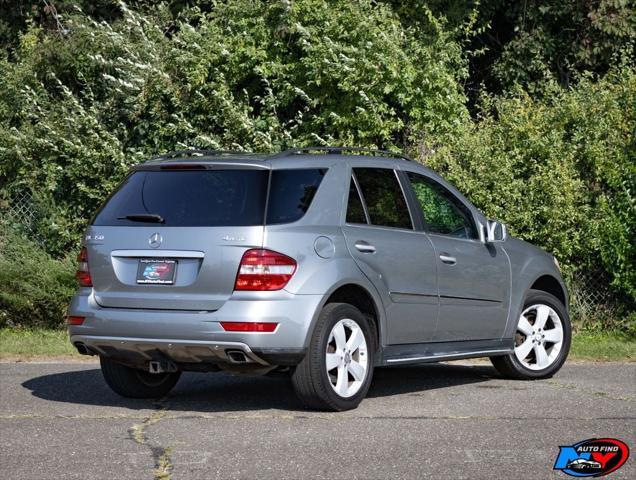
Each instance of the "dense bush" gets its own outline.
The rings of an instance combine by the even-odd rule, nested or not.
[[[465,99],[458,81],[465,74],[459,47],[450,40],[435,18],[429,15],[428,29],[405,29],[389,7],[371,2],[305,0],[301,2],[240,0],[219,4],[207,15],[195,9],[184,10],[176,21],[166,7],[159,7],[151,14],[141,14],[120,5],[122,18],[109,25],[77,12],[63,19],[65,32],[47,33],[33,26],[23,34],[14,58],[0,61],[0,181],[9,185],[2,193],[6,203],[16,191],[32,191],[40,205],[48,211],[39,226],[51,252],[61,254],[73,244],[86,221],[130,165],[154,153],[191,145],[238,150],[276,151],[291,145],[336,144],[391,147],[452,130],[466,118]]]
[[[522,92],[513,97],[500,97],[488,103],[481,119],[453,137],[434,155],[426,161],[449,178],[490,216],[503,220],[511,227],[512,233],[539,245],[553,253],[571,275],[581,269],[602,267],[612,275],[613,285],[631,297],[636,299],[636,146],[634,132],[636,121],[636,72],[625,69],[597,82],[584,80],[574,89],[564,90],[553,85],[548,100],[535,100]]]
[[[189,146],[271,152],[293,146],[339,144],[407,150],[448,177],[490,216],[506,221],[513,233],[555,253],[569,278],[584,270],[607,272],[626,309],[633,309],[636,298],[636,134],[636,72],[633,62],[634,30],[633,11],[622,2],[548,2],[543,5],[512,5],[501,0],[474,2],[265,0],[176,0],[160,4],[143,0],[77,0],[42,3],[30,0],[20,9],[0,12],[0,190],[0,218],[20,198],[30,199],[29,229],[44,249],[3,232],[1,275],[28,267],[33,274],[25,279],[0,278],[0,323],[61,321],[62,306],[71,290],[69,252],[75,252],[87,221],[131,165],[158,153]],[[48,265],[41,275],[60,275],[59,291],[51,292],[38,283],[38,262]],[[54,17],[53,3],[62,17]]]
[[[471,72],[466,84],[466,89],[472,99],[476,99],[483,90],[498,94],[520,86],[535,96],[551,93],[542,91],[552,81],[563,87],[575,86],[585,74],[604,75],[614,67],[620,58],[634,58],[636,43],[636,5],[634,0],[547,0],[535,1],[481,0],[382,0],[392,5],[406,25],[418,25],[425,17],[421,5],[426,4],[433,12],[447,18],[447,27],[462,44]]]
[[[27,240],[22,236],[0,224],[0,327],[10,326],[15,327],[41,327],[58,328],[64,325],[65,312],[71,297],[77,286],[74,275],[75,262],[70,258],[60,260],[54,259],[35,243]]]

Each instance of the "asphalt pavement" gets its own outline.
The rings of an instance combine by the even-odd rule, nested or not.
[[[530,382],[503,380],[489,364],[445,364],[377,370],[368,398],[354,411],[339,413],[305,411],[295,398],[288,379],[195,373],[184,374],[170,396],[159,401],[122,399],[106,387],[97,363],[0,363],[0,462],[2,479],[287,479],[429,479],[534,479],[573,478],[552,469],[560,445],[569,445],[591,437],[615,437],[628,443],[633,455],[621,469],[606,478],[636,479],[636,363],[569,363],[552,379]]]

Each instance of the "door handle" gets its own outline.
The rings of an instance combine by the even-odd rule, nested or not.
[[[359,251],[363,253],[374,253],[376,252],[376,248],[372,245],[365,241],[357,241],[354,246]]]
[[[453,257],[446,253],[443,253],[439,255],[440,260],[444,263],[451,265],[455,265],[456,263],[457,262],[455,257]]]

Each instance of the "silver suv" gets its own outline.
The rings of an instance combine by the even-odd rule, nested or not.
[[[169,393],[183,371],[225,371],[260,374],[287,372],[301,401],[310,408],[340,410],[355,408],[368,392],[374,367],[412,364],[487,356],[504,376],[521,379],[546,378],[563,365],[570,347],[571,331],[567,308],[567,292],[554,256],[508,235],[503,224],[489,220],[453,187],[429,169],[395,153],[357,149],[315,147],[268,155],[189,150],[165,155],[136,166],[96,214],[86,232],[77,274],[80,287],[68,310],[69,338],[81,354],[98,355],[106,382],[115,392],[128,397],[159,397]]]

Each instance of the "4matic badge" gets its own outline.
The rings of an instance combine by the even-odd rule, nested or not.
[[[556,470],[560,470],[569,475],[577,477],[598,477],[603,476],[615,471],[625,464],[629,456],[629,448],[625,443],[619,440],[611,438],[595,438],[585,440],[571,446],[559,446],[560,450],[553,468]]]

